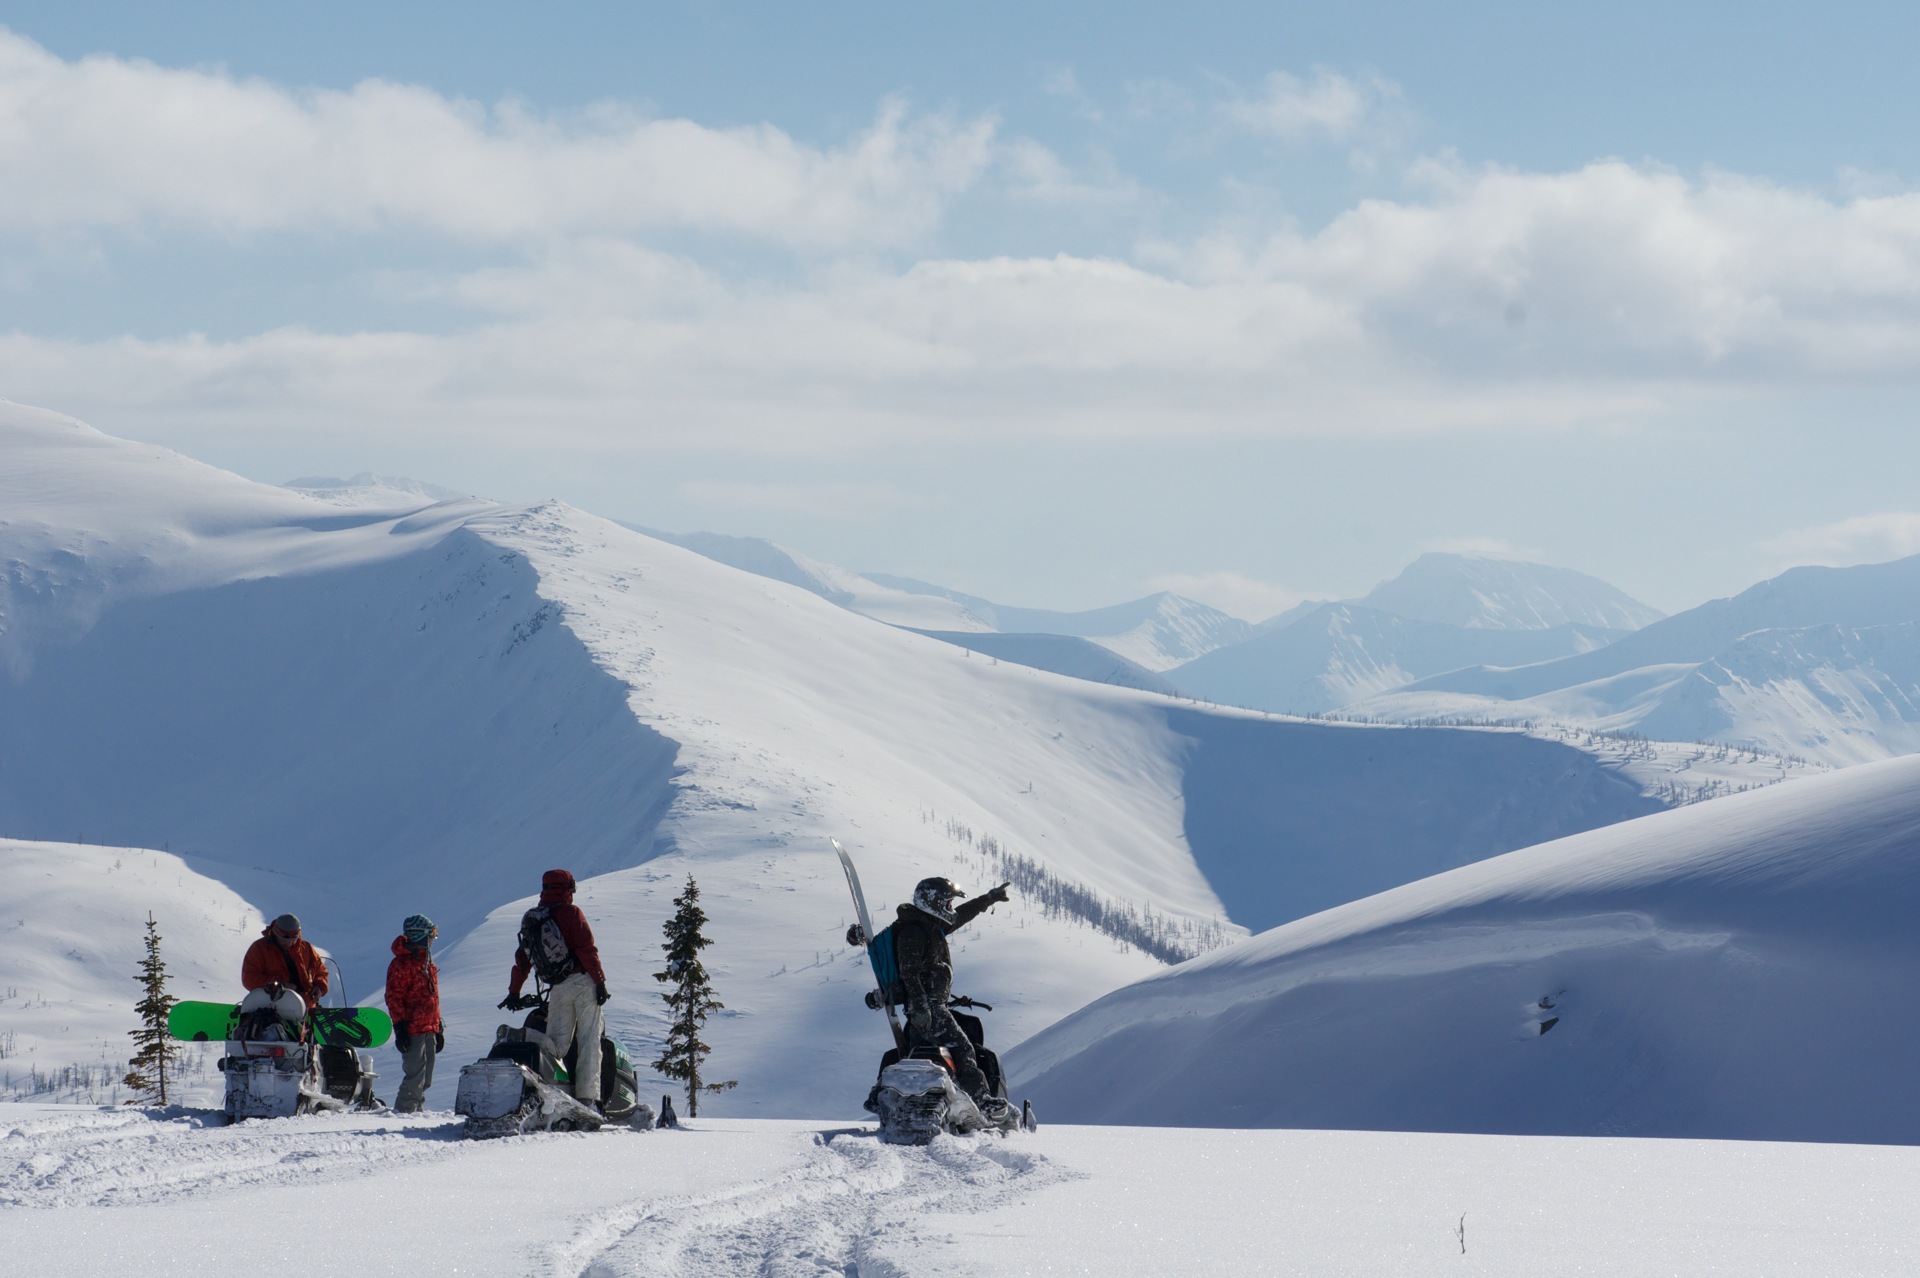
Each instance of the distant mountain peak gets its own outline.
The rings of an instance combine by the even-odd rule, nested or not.
[[[1660,619],[1665,615],[1599,579],[1577,571],[1503,556],[1429,551],[1357,603],[1405,617],[1474,629],[1544,630],[1571,624],[1633,631]]]

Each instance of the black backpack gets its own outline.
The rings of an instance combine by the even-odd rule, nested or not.
[[[518,946],[529,958],[540,980],[551,987],[577,970],[574,957],[548,905],[543,904],[527,911],[523,917],[518,934]]]

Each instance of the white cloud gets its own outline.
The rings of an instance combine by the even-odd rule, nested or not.
[[[680,497],[695,505],[723,511],[807,516],[816,518],[853,521],[880,518],[905,510],[922,509],[940,502],[884,482],[774,483],[728,480],[688,480],[678,486]]]
[[[1480,536],[1468,536],[1431,542],[1424,546],[1426,551],[1496,558],[1534,559],[1540,558],[1539,552],[1522,550],[1509,541],[1500,538]]]
[[[1390,128],[1397,131],[1400,95],[1396,86],[1377,77],[1354,79],[1325,68],[1316,68],[1309,79],[1278,70],[1266,76],[1257,95],[1251,97],[1236,95],[1220,104],[1221,113],[1235,128],[1295,145],[1317,142],[1346,143]]]
[[[1848,518],[1824,525],[1794,529],[1762,543],[1760,549],[1780,558],[1782,567],[1801,565],[1847,566],[1888,561],[1920,553],[1920,512],[1882,512]]]
[[[1152,591],[1166,591],[1200,601],[1243,619],[1256,622],[1278,614],[1301,602],[1304,596],[1288,587],[1233,570],[1218,570],[1201,573],[1173,573],[1157,575],[1148,580],[1145,587]]]
[[[574,233],[692,228],[812,247],[906,242],[937,220],[946,199],[975,182],[993,158],[993,122],[910,116],[901,103],[888,103],[866,130],[839,148],[809,147],[770,125],[720,130],[607,105],[570,116],[541,115],[510,101],[489,108],[415,87],[369,79],[347,91],[292,91],[263,81],[103,56],[67,61],[0,27],[0,228],[39,233],[178,225],[238,235],[286,228],[415,229],[481,243]]]
[[[1317,231],[1288,226],[1147,247],[1127,259],[1080,256],[932,258],[881,268],[868,247],[911,240],[941,215],[946,199],[993,169],[997,194],[1060,204],[1135,201],[1121,178],[1090,182],[1032,143],[996,138],[992,122],[910,117],[895,105],[842,147],[809,147],[770,127],[722,130],[606,109],[565,119],[457,102],[421,89],[370,82],[343,93],[291,91],[262,82],[101,57],[67,62],[0,30],[0,231],[75,227],[387,230],[500,242],[481,269],[382,276],[381,287],[458,317],[441,333],[280,329],[220,341],[193,335],[84,341],[0,331],[0,393],[81,413],[135,433],[190,418],[211,428],[398,431],[670,449],[739,445],[794,452],[897,439],[1540,431],[1662,420],[1695,402],[1839,384],[1909,384],[1920,377],[1920,193],[1831,198],[1718,172],[1697,177],[1611,160],[1556,174],[1423,160],[1403,198],[1363,200]],[[1324,73],[1267,84],[1268,125],[1356,137],[1386,90]],[[757,273],[729,248],[703,257],[703,229],[807,248],[801,270]]]

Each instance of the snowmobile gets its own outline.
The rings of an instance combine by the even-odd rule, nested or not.
[[[654,1126],[654,1111],[637,1097],[637,1071],[623,1044],[602,1033],[601,1092],[599,1108],[580,1102],[567,1084],[577,1063],[577,1041],[560,1061],[553,1056],[546,1034],[548,1007],[543,992],[530,1001],[532,1009],[521,1026],[499,1025],[493,1046],[485,1058],[461,1069],[454,1111],[466,1118],[466,1135],[475,1140],[542,1131],[594,1131],[609,1123],[625,1123],[640,1131]]]
[[[895,1012],[905,996],[899,977],[891,926],[874,933],[858,875],[849,854],[837,839],[830,841],[845,874],[859,921],[847,930],[847,943],[866,951],[877,984],[865,995],[868,1008],[885,1010],[895,1045],[882,1056],[878,1077],[863,1107],[880,1119],[879,1137],[888,1144],[927,1145],[939,1133],[962,1135],[991,1129],[1002,1133],[1038,1130],[1031,1103],[1025,1100],[1016,1112],[1008,1102],[1004,1076],[996,1054],[984,1047],[984,1026],[978,1017],[956,1012],[953,1017],[974,1047],[978,1064],[989,1085],[988,1113],[956,1083],[954,1059],[945,1047],[913,1042]],[[992,1011],[991,1006],[964,996],[949,999],[948,1007]]]
[[[1031,1103],[1023,1101],[1016,1111],[1008,1101],[1005,1079],[996,1054],[984,1046],[984,1025],[978,1017],[955,1011],[953,1016],[974,1047],[978,1065],[988,1082],[990,1097],[987,1112],[955,1082],[955,1065],[950,1052],[942,1046],[913,1043],[905,1031],[896,1026],[902,1044],[883,1054],[877,1080],[863,1107],[880,1118],[879,1139],[891,1144],[926,1145],[938,1134],[964,1135],[987,1130],[1003,1132],[1037,1130]],[[949,1001],[949,1008],[974,1008],[991,1012],[991,1006],[962,995]],[[878,990],[868,994],[869,1007],[881,1006]]]
[[[224,1109],[230,1121],[352,1109],[369,1110],[382,1107],[372,1088],[376,1077],[369,1053],[352,1044],[364,1042],[371,1046],[383,1013],[361,1019],[367,1008],[317,1008],[308,1014],[298,994],[286,992],[276,998],[270,986],[265,998],[251,1001],[265,1005],[228,1011],[232,1028],[225,1041],[225,1053],[215,1064],[225,1077]]]

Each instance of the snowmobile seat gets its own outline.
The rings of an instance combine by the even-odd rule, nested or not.
[[[556,1074],[552,1057],[536,1042],[522,1040],[500,1039],[490,1049],[486,1059],[511,1061],[524,1066],[545,1082],[555,1082]]]

